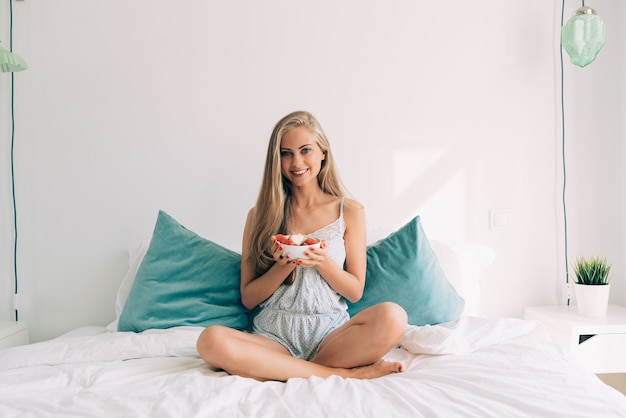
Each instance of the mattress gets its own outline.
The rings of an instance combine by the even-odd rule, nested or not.
[[[405,372],[368,380],[331,377],[294,378],[284,382],[263,382],[227,374],[209,367],[199,357],[195,348],[196,339],[203,328],[188,326],[140,332],[112,332],[103,327],[82,328],[53,340],[0,350],[0,417],[298,417],[626,417],[626,397],[574,363],[548,336],[540,323],[518,319],[465,316],[456,321],[435,325],[409,326],[401,344],[386,354],[385,359],[401,361],[405,366]]]

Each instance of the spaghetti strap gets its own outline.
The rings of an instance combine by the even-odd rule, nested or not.
[[[344,201],[344,197],[341,197],[340,206],[340,217],[343,217]]]

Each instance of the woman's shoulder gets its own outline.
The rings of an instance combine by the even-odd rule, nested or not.
[[[251,228],[254,221],[255,215],[256,207],[253,207],[248,210],[245,222],[245,227],[246,229]]]
[[[364,206],[359,201],[349,198],[344,198],[344,211],[362,211],[364,210]]]
[[[353,221],[364,222],[365,217],[363,204],[356,200],[348,198],[344,198],[343,207],[343,216],[346,223],[350,223]]]

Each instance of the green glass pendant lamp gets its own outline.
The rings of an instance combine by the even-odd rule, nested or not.
[[[1,47],[0,48],[0,72],[17,72],[22,71],[28,68],[28,66],[24,59],[17,55]]]
[[[605,25],[601,18],[597,15],[595,10],[590,7],[584,6],[584,1],[582,6],[576,10],[573,17],[562,27],[561,42],[565,50],[568,54],[572,63],[580,67],[584,67],[593,62],[605,43],[606,30]]]

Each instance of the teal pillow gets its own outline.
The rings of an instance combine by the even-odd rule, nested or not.
[[[366,280],[363,297],[355,303],[348,303],[350,316],[353,316],[367,307],[386,301],[396,302],[407,311],[409,324],[416,325],[436,324],[455,320],[459,318],[464,308],[464,301],[448,281],[422,228],[420,217],[418,215],[397,231],[367,248],[367,261]]]
[[[177,326],[207,326],[217,324],[239,329],[245,328],[247,324],[247,309],[242,305],[240,297],[240,271],[241,255],[204,238],[187,229],[162,210],[160,210],[149,247],[139,267],[133,284],[119,319],[118,330],[139,332],[154,328],[162,329]]]

